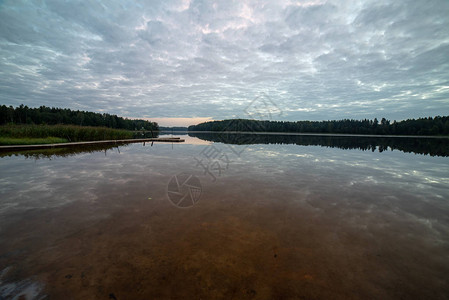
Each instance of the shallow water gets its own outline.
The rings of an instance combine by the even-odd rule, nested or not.
[[[299,138],[264,136],[224,136],[197,133],[187,137],[184,144],[131,144],[105,150],[99,149],[59,153],[6,155],[0,158],[0,298],[12,299],[22,293],[29,298],[45,299],[301,299],[449,299],[449,161],[446,143],[415,139],[386,141],[379,139],[316,137]]]

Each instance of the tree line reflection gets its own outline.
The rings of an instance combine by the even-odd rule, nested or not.
[[[435,156],[441,156],[445,157],[449,156],[449,138],[420,138],[398,137],[381,137],[359,136],[324,136],[302,135],[284,135],[258,134],[218,133],[187,133],[191,136],[207,141],[241,145],[250,144],[294,144],[304,146],[317,146],[346,149],[358,149],[364,151],[377,151],[379,152],[397,150],[407,153],[411,153]]]
[[[106,157],[108,151],[120,152],[120,147],[128,145],[125,143],[118,143],[111,145],[97,144],[78,146],[56,148],[42,149],[36,150],[14,151],[4,151],[0,152],[0,157],[17,156],[23,156],[27,158],[34,159],[50,159],[54,157],[67,157],[76,155],[81,153],[85,153],[104,152]]]
[[[260,134],[219,133],[221,132],[208,133],[188,132],[189,136],[212,142],[219,142],[229,144],[241,145],[256,144],[294,144],[304,146],[318,146],[345,149],[356,149],[364,151],[380,152],[398,150],[407,153],[411,153],[434,156],[449,157],[449,138],[420,138],[398,137],[381,137],[359,136],[334,136],[328,135],[324,136],[302,135]],[[120,147],[126,146],[126,143],[111,145],[101,145],[97,144],[73,147],[45,149],[28,151],[0,151],[0,157],[13,156],[22,156],[32,159],[36,159],[73,156],[82,153],[104,152],[105,156],[109,151],[120,152]],[[152,143],[146,143],[148,147]]]

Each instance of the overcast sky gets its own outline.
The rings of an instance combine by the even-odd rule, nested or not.
[[[86,1],[43,0],[39,1],[0,0],[0,104],[13,105],[25,104],[34,107],[42,105],[111,113],[134,118],[157,118],[161,125],[190,124],[209,119],[255,116],[254,112],[270,111],[269,118],[281,120],[320,120],[350,118],[376,118],[400,119],[449,114],[449,1],[400,1],[324,1],[228,1],[148,1]]]

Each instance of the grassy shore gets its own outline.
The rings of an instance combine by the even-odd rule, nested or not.
[[[72,142],[106,140],[127,139],[133,137],[133,131],[114,129],[103,127],[95,127],[68,125],[5,125],[0,127],[0,145],[20,145],[43,144],[55,143]]]
[[[56,137],[40,138],[18,138],[0,137],[0,145],[32,145],[45,144],[64,143],[69,142],[67,141],[69,140]]]

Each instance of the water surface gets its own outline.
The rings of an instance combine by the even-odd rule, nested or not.
[[[449,164],[447,140],[359,138],[252,135],[223,135],[198,133],[187,135],[185,144],[130,144],[111,148],[79,149],[74,151],[3,154],[0,160],[0,298],[11,299],[21,294],[38,299],[191,299],[448,299],[449,291]],[[187,178],[198,178],[190,185],[181,185]],[[181,188],[176,192],[175,175]]]

